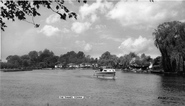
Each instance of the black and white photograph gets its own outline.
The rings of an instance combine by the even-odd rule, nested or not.
[[[1,22],[0,45],[0,106],[185,106],[185,0],[0,0],[0,24]]]

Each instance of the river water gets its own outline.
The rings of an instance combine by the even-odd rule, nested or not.
[[[24,72],[0,72],[1,83],[0,90],[0,106],[185,106],[185,78],[181,77],[173,77],[151,74],[145,74],[127,73],[117,70],[115,79],[109,78],[97,78],[93,76],[94,70],[77,69],[73,70],[36,70]]]

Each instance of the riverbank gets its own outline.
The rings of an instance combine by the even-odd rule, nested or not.
[[[32,71],[34,69],[0,69],[0,71],[5,72],[12,72],[25,71]]]
[[[185,73],[181,72],[163,72],[165,71],[161,69],[157,70],[150,69],[146,70],[136,69],[122,69],[123,72],[138,73],[142,73],[153,74],[157,74],[167,76],[181,76],[185,77]]]

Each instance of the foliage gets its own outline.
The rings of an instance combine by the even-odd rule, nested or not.
[[[38,63],[38,58],[39,56],[37,51],[31,51],[28,53],[30,60],[30,65],[34,67],[36,67]]]
[[[163,57],[160,56],[156,57],[153,61],[153,69],[162,69],[162,58]]]
[[[21,56],[15,55],[11,55],[6,58],[7,59],[7,63],[3,62],[1,62],[1,68],[54,68],[54,66],[58,64],[62,64],[65,68],[68,64],[74,64],[78,65],[83,64],[89,64],[97,66],[97,64],[100,66],[110,66],[114,68],[129,68],[132,62],[130,61],[133,60],[135,57],[135,62],[134,60],[133,64],[142,65],[147,65],[153,60],[149,57],[151,56],[147,56],[144,54],[142,54],[140,58],[137,54],[136,54],[132,52],[123,56],[119,57],[116,56],[107,51],[101,55],[99,59],[95,58],[93,58],[89,55],[85,55],[84,52],[80,51],[76,53],[75,51],[71,51],[59,56],[57,56],[51,51],[47,49],[45,49],[45,50],[37,52],[38,51],[31,51],[27,54]]]
[[[131,52],[130,53],[120,57],[119,59],[120,65],[121,63],[122,68],[128,68],[130,65],[130,61],[134,58],[138,57],[135,53]]]
[[[0,68],[2,69],[6,69],[19,68],[14,65],[13,64],[4,62],[0,62]]]
[[[6,58],[7,62],[13,65],[15,66],[13,67],[21,67],[22,63],[22,61],[20,57],[21,56],[15,55],[11,55]]]
[[[118,57],[115,55],[111,55],[110,52],[106,51],[106,52],[102,54],[98,62],[99,65],[102,66],[108,66],[115,67],[117,65],[118,61]]]
[[[3,62],[1,68],[36,68],[43,67],[41,68],[52,67],[50,68],[54,67],[54,65],[58,62],[58,58],[60,57],[56,56],[55,56],[53,52],[48,50],[49,49],[44,49],[46,50],[38,52],[36,51],[31,51],[27,54],[21,56],[15,55],[11,55],[6,58],[7,62],[7,63]]]
[[[15,18],[28,22],[32,24],[36,27],[39,27],[39,24],[36,24],[34,21],[34,17],[39,16],[41,16],[41,14],[37,11],[42,7],[46,8],[58,14],[58,16],[59,14],[61,19],[66,20],[67,17],[70,18],[74,17],[73,18],[77,19],[77,15],[76,13],[69,10],[64,4],[65,0],[32,0],[34,1],[26,0],[1,0],[1,12],[0,16],[1,30],[5,31],[4,30],[4,28],[8,26],[5,25],[4,19],[15,21]],[[26,18],[28,16],[32,17],[32,22],[27,21]],[[85,3],[88,1],[84,0],[82,1]],[[64,10],[64,13],[61,12],[61,10]],[[80,0],[77,1],[80,2]]]
[[[151,56],[144,56],[144,58],[141,54],[141,57],[137,58],[136,59],[133,63],[133,64],[137,64],[137,66],[149,66],[152,61],[153,60],[149,57]]]
[[[59,58],[59,62],[64,64],[64,66],[70,63],[79,64],[85,63],[89,63],[94,64],[92,63],[97,63],[97,59],[91,58],[90,55],[87,55],[87,56],[81,51],[80,51],[77,53],[73,51],[69,51],[71,52],[67,52],[67,53],[60,56]]]
[[[153,65],[161,65],[162,67],[162,58],[163,57],[160,56],[156,57],[153,61]]]
[[[136,54],[132,52],[130,52],[130,53],[120,57],[119,60],[121,67],[121,68],[126,69],[124,68],[129,68],[131,66],[136,66],[140,67],[147,66],[148,67],[153,60],[150,56],[146,56],[144,53],[139,56]]]
[[[160,50],[162,57],[162,64],[164,71],[168,72],[183,71],[183,61],[185,61],[185,23],[182,23],[178,21],[173,21],[171,22],[167,22],[160,24],[154,32],[153,34],[155,39],[155,43],[156,47]]]

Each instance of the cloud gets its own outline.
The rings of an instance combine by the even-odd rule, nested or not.
[[[96,14],[92,14],[94,15],[91,15],[91,22],[95,22],[98,18]]]
[[[185,22],[185,19],[181,19],[183,20],[178,20],[181,22]]]
[[[69,29],[65,28],[60,31],[64,33],[69,33],[71,31]]]
[[[88,30],[91,25],[91,23],[87,22],[82,23],[80,22],[74,22],[72,25],[71,30],[79,34],[80,33],[84,32],[84,31]]]
[[[59,21],[60,21],[60,16],[57,14],[53,14],[51,15],[46,19],[46,23],[49,24],[55,23]]]
[[[121,42],[122,40],[123,39],[113,37],[109,35],[101,35],[100,38],[110,40],[112,40],[116,42]]]
[[[114,7],[107,15],[108,19],[114,19],[120,21],[123,26],[136,25],[150,26],[158,23],[165,20],[166,21],[172,19],[174,19],[174,17],[179,17],[180,15],[178,14],[182,14],[182,10],[180,13],[179,9],[177,9],[179,5],[182,5],[181,2],[153,2],[155,3],[147,2],[131,2],[119,1]]]
[[[99,16],[98,18],[97,13],[106,13],[106,11],[112,7],[112,3],[111,2],[107,2],[107,0],[95,0],[97,1],[91,4],[89,4],[87,3],[80,7],[79,12],[78,19],[82,20],[80,21],[82,22],[75,22],[72,24],[72,28],[71,28],[74,32],[79,33],[85,32],[84,31],[89,29],[91,25],[99,19]]]
[[[46,25],[38,32],[45,34],[47,36],[51,36],[55,35],[59,32],[61,31],[56,27],[54,27],[50,25]]]
[[[138,53],[143,53],[147,51],[150,51],[152,48],[151,47],[153,43],[151,39],[148,39],[141,36],[140,35],[137,39],[133,40],[132,38],[127,38],[129,39],[124,40],[118,48],[124,52],[125,53],[133,52]]]
[[[84,48],[85,51],[88,52],[91,50],[92,50],[92,45],[88,44],[86,44]]]
[[[107,27],[106,25],[103,25],[99,24],[101,25],[97,25],[96,24],[95,29],[103,29]]]
[[[78,39],[75,43],[78,47],[82,48],[85,52],[88,52],[92,50],[92,45],[88,43],[87,43],[84,41],[78,41]]]
[[[86,4],[84,4],[84,5],[80,7],[79,12],[81,15],[82,19],[83,19],[89,15],[97,14],[95,13],[98,11],[102,12],[100,13],[105,13],[106,11],[112,7],[112,3],[110,2],[108,2],[105,0],[104,1],[103,3],[102,0],[96,0],[96,2],[91,4],[92,5]]]
[[[65,2],[68,1],[68,3],[73,5],[74,3],[73,4],[72,0],[65,0]]]

